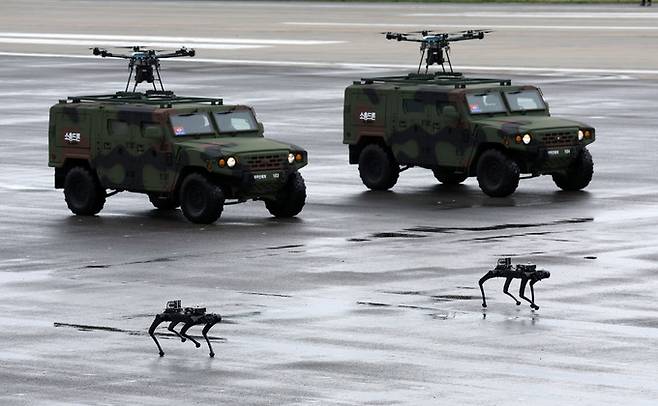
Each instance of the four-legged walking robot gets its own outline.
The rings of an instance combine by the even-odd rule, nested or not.
[[[210,357],[214,357],[214,353],[210,342],[207,336],[208,331],[217,323],[221,322],[221,315],[212,313],[206,313],[206,308],[200,307],[188,307],[182,308],[180,300],[168,301],[165,310],[161,313],[156,315],[154,320],[148,332],[158,347],[160,357],[164,356],[164,352],[153,332],[163,322],[170,322],[167,329],[175,334],[184,342],[189,339],[192,342],[199,348],[201,344],[187,334],[188,329],[196,325],[204,324],[202,331],[202,335],[206,341],[210,352]],[[184,324],[179,333],[174,328],[179,322]]]
[[[498,263],[494,269],[488,272],[479,280],[479,284],[482,295],[482,307],[487,307],[483,284],[488,279],[500,277],[506,278],[502,292],[511,297],[516,302],[516,306],[522,303],[508,291],[510,285],[513,279],[521,279],[519,294],[521,298],[529,302],[533,309],[538,310],[539,308],[534,301],[534,284],[542,280],[550,277],[550,272],[543,270],[537,270],[535,264],[520,265],[512,266],[510,257],[498,259]],[[531,290],[531,300],[525,296],[525,289],[528,282]]]

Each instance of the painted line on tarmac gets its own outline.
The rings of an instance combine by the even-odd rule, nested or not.
[[[294,61],[257,60],[245,59],[226,59],[194,58],[192,59],[179,59],[175,62],[188,63],[203,63],[247,65],[278,66],[286,66],[319,68],[366,69],[380,70],[395,69],[417,69],[417,64],[373,64],[338,62],[316,62]],[[471,66],[464,65],[453,67],[458,70],[494,72],[535,73],[580,74],[594,74],[611,75],[626,74],[649,75],[658,75],[658,70],[630,69],[571,68],[537,67],[482,66]],[[42,53],[0,52],[0,56],[19,57],[56,58],[91,59],[96,59],[100,57],[88,55]]]
[[[484,24],[485,28],[499,30],[533,30],[556,31],[658,31],[658,26],[604,26],[582,25],[575,26],[559,25],[514,25]],[[284,22],[281,24],[300,26],[315,26],[338,27],[378,27],[382,28],[389,27],[408,27],[429,26],[435,29],[439,28],[456,29],[467,29],[470,24],[438,24],[430,22],[426,23],[419,22],[409,23],[378,23],[356,22]]]
[[[345,41],[323,40],[274,39],[219,38],[211,37],[188,37],[125,35],[85,34],[59,33],[5,32],[0,32],[0,37],[9,38],[66,40],[91,40],[129,42],[134,45],[137,42],[147,41],[159,43],[196,44],[215,44],[250,45],[262,46],[275,45],[322,45],[343,43]]]

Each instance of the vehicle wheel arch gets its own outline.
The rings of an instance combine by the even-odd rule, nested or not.
[[[358,138],[357,144],[349,145],[349,160],[350,164],[356,164],[358,163],[361,152],[367,145],[374,144],[380,145],[384,149],[393,156],[393,152],[391,148],[386,144],[384,137],[380,136],[366,136]]]
[[[477,171],[477,165],[480,158],[483,153],[488,150],[493,149],[500,151],[515,161],[519,167],[522,172],[525,172],[527,168],[523,160],[520,158],[518,153],[509,148],[506,148],[503,144],[492,142],[486,142],[479,144],[471,160],[468,168],[468,172],[469,176],[475,175]]]
[[[82,167],[88,170],[99,180],[98,176],[96,172],[95,168],[93,168],[88,160],[76,158],[67,158],[61,167],[55,168],[55,188],[63,188],[66,176],[71,169],[75,167]]]

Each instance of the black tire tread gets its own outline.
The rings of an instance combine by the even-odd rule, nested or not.
[[[273,200],[265,200],[266,207],[271,214],[276,217],[285,218],[293,217],[300,213],[305,205],[306,195],[306,188],[304,180],[301,174],[297,172],[290,175],[284,187],[277,194],[277,198]]]
[[[565,173],[557,173],[552,175],[554,183],[561,189],[567,191],[576,191],[581,190],[588,186],[593,176],[593,159],[590,152],[586,149],[583,149],[577,158]]]
[[[399,166],[390,150],[378,144],[373,143],[365,146],[362,150],[359,156],[359,174],[362,181],[365,186],[372,190],[377,190],[382,191],[391,189],[396,184],[399,177],[400,170]],[[382,176],[378,179],[372,179],[367,172],[367,164],[366,160],[369,155],[373,159],[379,159],[382,163],[383,171]]]
[[[194,223],[201,224],[211,224],[218,220],[222,213],[224,202],[224,195],[220,187],[211,182],[208,178],[198,173],[193,173],[186,176],[181,185],[179,195],[179,199],[183,213],[188,220]],[[206,196],[206,206],[198,213],[192,212],[188,205],[186,190],[195,182],[201,187]]]
[[[68,171],[65,178],[64,189],[65,200],[69,209],[76,215],[91,216],[98,214],[103,208],[106,201],[106,194],[96,176],[88,168],[81,166],[75,166]],[[90,194],[86,202],[76,202],[74,197],[71,193],[72,183],[77,181],[84,183],[89,190]]]
[[[484,193],[492,197],[506,197],[513,193],[518,187],[520,176],[520,169],[517,163],[503,152],[496,149],[490,149],[482,153],[478,161],[477,168],[477,177],[479,186]],[[489,160],[497,160],[502,167],[504,176],[500,183],[496,185],[489,184],[487,177],[487,170],[486,166]]]

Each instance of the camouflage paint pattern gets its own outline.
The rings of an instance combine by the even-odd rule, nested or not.
[[[307,165],[307,152],[298,146],[264,138],[264,130],[260,122],[256,131],[220,133],[211,113],[246,110],[254,112],[250,107],[238,105],[174,104],[166,108],[156,105],[87,101],[73,102],[69,100],[58,103],[50,108],[49,143],[49,166],[55,167],[55,187],[62,188],[66,170],[74,164],[86,165],[95,171],[102,186],[108,189],[167,195],[175,193],[184,175],[192,171],[203,172],[222,186],[227,198],[245,199],[272,197],[285,183],[289,174]],[[212,133],[196,136],[176,136],[170,122],[172,114],[206,113],[212,124]],[[237,162],[234,167],[220,166],[219,160],[233,157]],[[299,154],[302,159],[289,164],[288,153]]]
[[[343,143],[349,145],[351,164],[356,164],[361,149],[369,143],[376,142],[388,147],[400,165],[421,167],[431,169],[442,169],[474,176],[478,157],[485,149],[494,148],[503,150],[517,161],[522,172],[537,175],[564,171],[578,155],[581,149],[595,140],[594,130],[591,126],[575,121],[551,117],[546,103],[546,110],[538,110],[492,114],[470,114],[466,98],[467,93],[511,92],[523,90],[540,90],[533,86],[514,86],[495,83],[455,85],[461,80],[456,79],[450,84],[427,81],[396,79],[389,81],[382,77],[382,81],[365,79],[348,87],[345,92]],[[530,134],[533,140],[527,145],[517,141],[516,137]],[[453,106],[456,116],[444,115],[444,106]],[[578,141],[578,130],[589,131],[590,136]]]

